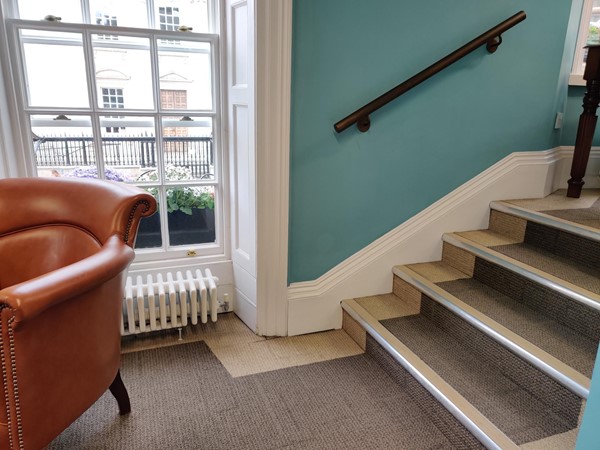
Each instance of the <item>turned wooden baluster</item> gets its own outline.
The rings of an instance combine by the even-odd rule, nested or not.
[[[597,121],[597,117],[596,112],[600,102],[600,45],[589,45],[585,69],[583,77],[586,81],[587,90],[583,99],[583,113],[580,115],[573,159],[570,173],[571,177],[568,181],[568,186],[567,197],[579,198],[584,184],[583,178],[585,174]]]

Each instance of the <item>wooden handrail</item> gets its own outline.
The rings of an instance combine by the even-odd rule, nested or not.
[[[370,126],[370,120],[369,115],[380,108],[452,64],[486,43],[487,52],[494,53],[502,41],[501,34],[525,19],[526,15],[524,11],[520,12],[510,17],[461,47],[415,75],[354,112],[338,122],[334,126],[335,130],[340,133],[355,123],[361,132],[367,131]]]

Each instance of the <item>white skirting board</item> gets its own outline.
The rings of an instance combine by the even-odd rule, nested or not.
[[[489,205],[490,201],[520,198],[539,198],[548,195],[558,189],[567,187],[573,151],[573,147],[560,147],[546,151],[520,152],[511,154],[468,182],[453,191],[435,203],[345,260],[316,280],[291,284],[288,289],[288,335],[297,335],[341,327],[342,310],[340,300],[392,292],[392,269],[393,265],[440,260],[443,233],[487,228],[489,217]],[[591,153],[585,180],[585,188],[600,188],[600,149],[594,148]]]

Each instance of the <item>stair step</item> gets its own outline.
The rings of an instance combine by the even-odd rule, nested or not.
[[[563,393],[562,397],[569,397],[564,402],[554,401],[550,403],[545,399],[539,397],[543,385],[549,391],[558,389],[541,374],[532,375],[529,379],[529,384],[523,385],[523,366],[516,357],[510,363],[495,350],[490,350],[491,346],[485,349],[486,357],[466,341],[474,333],[468,330],[462,338],[457,336],[457,332],[465,332],[457,328],[454,320],[442,311],[435,311],[441,306],[436,306],[434,301],[424,298],[421,314],[382,321],[383,325],[413,352],[446,381],[518,445],[568,431],[576,427],[581,403],[577,403],[577,399]],[[535,389],[534,383],[539,383],[540,387]]]
[[[556,347],[561,350],[569,344],[560,340],[560,335],[552,334],[547,337],[551,345],[545,342],[541,345],[528,339],[529,334],[542,333],[540,329],[527,330],[527,317],[517,319],[525,324],[524,327],[506,320],[502,321],[496,320],[463,300],[461,293],[455,296],[439,285],[452,280],[463,282],[472,281],[464,274],[442,262],[436,262],[394,267],[394,294],[402,299],[409,296],[412,304],[416,295],[421,297],[420,312],[424,313],[422,301],[423,296],[444,308],[437,308],[438,313],[446,312],[447,321],[451,321],[457,330],[466,329],[464,322],[473,328],[471,338],[478,346],[485,340],[492,340],[547,375],[578,396],[585,399],[589,395],[590,378],[568,362],[575,358],[570,354],[564,360],[559,357],[564,355],[556,351]],[[577,355],[588,364],[593,365],[595,352],[591,355],[578,349]],[[598,343],[576,333],[570,333],[590,347],[597,348]],[[562,330],[568,335],[569,329],[563,326]],[[518,333],[524,329],[526,330],[525,336]],[[516,311],[510,311],[514,319]],[[494,305],[496,309],[503,305]],[[562,324],[557,323],[557,328]],[[534,322],[531,326],[537,326]]]
[[[591,291],[569,281],[544,271],[536,267],[522,262],[501,253],[472,239],[468,239],[457,233],[451,233],[443,235],[443,259],[459,270],[470,276],[474,274],[478,264],[482,261],[486,261],[491,264],[502,268],[544,288],[558,293],[593,310],[600,311],[600,294]],[[588,276],[583,272],[582,278]]]
[[[546,318],[537,311],[516,300],[490,288],[477,280],[471,279],[467,279],[437,284],[442,288],[489,317],[513,331],[588,377],[591,377],[598,344],[599,343],[550,318]]]
[[[488,448],[512,448],[525,443],[553,437],[562,433],[575,433],[582,405],[580,398],[473,327],[461,323],[459,318],[424,295],[421,301],[421,314],[415,314],[411,307],[399,312],[405,316],[378,320],[360,304],[373,305],[375,297],[342,301],[342,308],[366,330],[366,350],[393,376],[405,380],[407,374],[416,380]],[[390,354],[393,361],[381,363],[381,352]],[[377,297],[382,302],[391,301],[390,294]],[[344,318],[344,329],[350,330]],[[495,440],[499,439],[504,442],[499,445]],[[360,342],[355,333],[350,334]]]
[[[413,352],[388,330],[371,314],[354,299],[342,301],[345,329],[354,329],[356,333],[351,333],[358,343],[363,342],[367,352],[381,364],[397,382],[404,384],[412,395],[431,415],[437,426],[457,448],[480,448],[480,443],[489,449],[517,449],[518,445],[480,412],[455,389],[426,364]],[[357,336],[359,327],[366,336],[361,337]]]
[[[467,305],[477,312],[521,337],[587,377],[591,377],[599,340],[575,330],[581,323],[572,324],[564,320],[567,316],[566,305],[561,316],[560,312],[545,309],[543,305],[528,303],[532,298],[532,290],[522,294],[523,289],[513,288],[518,283],[508,281],[503,273],[497,274],[498,284],[507,288],[499,291],[475,278],[470,278],[459,272],[459,276],[450,272],[453,268],[443,261],[408,265],[404,271],[401,266],[394,269],[394,273],[398,274],[403,271],[405,280],[411,283],[416,273],[423,277],[417,286],[428,283],[441,289],[439,294],[450,301]],[[435,276],[442,272],[448,273],[445,277]],[[493,278],[489,273],[487,278]],[[549,301],[542,298],[542,302]]]
[[[565,243],[565,238],[555,237],[552,231],[541,230],[537,225],[528,223],[524,242],[511,242],[500,234],[489,230],[472,231],[455,233],[456,235],[478,244],[529,266],[534,267],[568,282],[579,286],[600,296],[600,255],[600,243],[592,242],[569,235],[569,243]],[[534,233],[538,234],[533,238],[527,237]],[[537,229],[533,232],[529,231],[533,228]],[[564,242],[556,243],[557,239]],[[563,236],[568,235],[561,232]]]
[[[551,227],[596,241],[600,241],[600,189],[586,189],[581,192],[581,197],[577,199],[566,197],[566,190],[559,190],[542,199],[523,199],[491,202],[490,207],[494,210],[506,213],[510,215]]]
[[[596,294],[600,294],[600,201],[597,189],[583,193],[581,199],[571,199],[564,197],[564,192],[560,191],[544,199],[538,200],[518,200],[491,203],[490,222],[489,231],[458,233],[458,234],[520,261],[578,285]],[[506,242],[494,241],[496,233],[505,236]],[[528,205],[534,209],[526,209],[518,205]],[[564,220],[568,216],[571,221]]]

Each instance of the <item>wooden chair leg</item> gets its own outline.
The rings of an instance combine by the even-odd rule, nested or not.
[[[112,383],[109,388],[110,391],[117,401],[119,407],[119,411],[120,415],[126,415],[131,411],[130,400],[125,386],[120,375],[120,371],[118,371]]]

